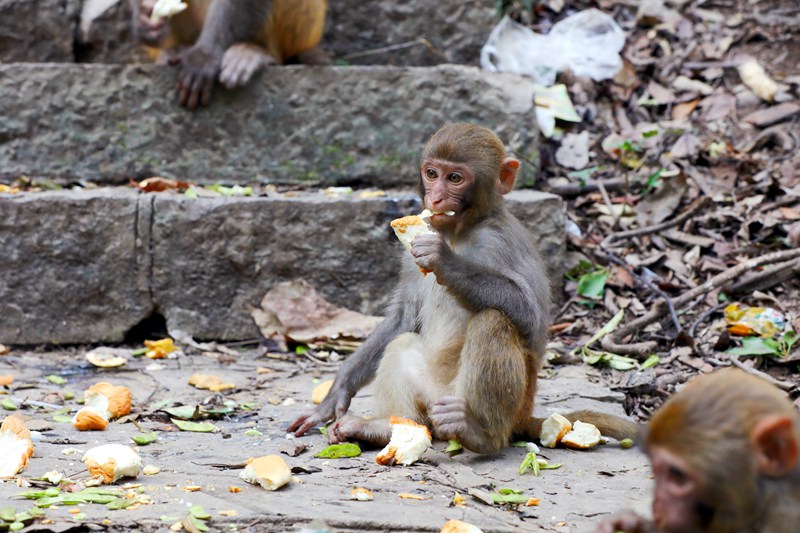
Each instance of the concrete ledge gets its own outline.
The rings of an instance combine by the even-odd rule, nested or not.
[[[168,66],[136,66],[0,64],[0,180],[8,181],[22,175],[71,181],[86,180],[104,184],[126,184],[129,178],[163,175],[201,182],[267,182],[289,184],[368,184],[383,188],[406,187],[417,171],[418,154],[425,140],[446,121],[471,121],[493,128],[516,154],[525,161],[538,161],[532,82],[514,75],[488,73],[476,68],[451,65],[427,68],[375,67],[274,67],[248,88],[235,91],[217,90],[211,107],[193,112],[178,107],[174,96],[176,73]],[[534,179],[534,165],[524,165],[520,180],[523,186]]]
[[[192,199],[176,194],[141,194],[125,187],[93,190],[0,195],[0,342],[13,344],[119,342],[130,328],[155,312],[164,316],[170,329],[182,329],[199,338],[238,339],[255,337],[258,333],[248,312],[275,283],[294,278],[305,278],[330,301],[355,310],[380,314],[396,278],[397,256],[404,251],[387,226],[390,219],[419,210],[417,198],[411,192],[374,199],[342,198],[332,199],[314,192],[299,197],[219,198]],[[555,280],[560,276],[564,253],[564,223],[562,203],[557,196],[531,191],[516,191],[507,196],[511,210],[535,233],[535,240]]]

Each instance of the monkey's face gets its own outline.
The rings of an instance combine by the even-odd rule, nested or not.
[[[661,533],[700,533],[705,532],[713,517],[713,509],[704,503],[700,495],[701,489],[695,474],[686,461],[666,449],[653,446],[649,453],[656,484],[652,510],[655,523]]]
[[[431,225],[438,230],[448,229],[455,226],[461,218],[462,213],[469,205],[475,182],[475,177],[468,165],[438,160],[424,160],[421,167],[421,173],[424,207],[436,213],[430,219]],[[444,213],[451,211],[455,213],[452,217]]]

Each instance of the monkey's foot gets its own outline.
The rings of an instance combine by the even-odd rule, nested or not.
[[[444,397],[437,401],[430,410],[429,416],[432,423],[435,437],[441,440],[456,440],[467,449],[479,453],[496,453],[503,444],[499,439],[492,439],[470,411],[465,398],[455,397]]]
[[[384,447],[389,441],[391,437],[391,426],[388,419],[365,419],[361,417],[350,415],[345,415],[329,427],[328,432],[329,443],[334,444],[351,440],[358,440],[367,442]]]
[[[228,48],[223,55],[219,80],[224,86],[230,89],[246,85],[259,69],[269,65],[274,65],[278,63],[275,58],[268,54],[264,48],[251,43],[236,43]]]

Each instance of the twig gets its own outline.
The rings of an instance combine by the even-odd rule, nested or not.
[[[634,280],[662,298],[666,305],[669,311],[676,330],[676,336],[680,334],[683,330],[680,321],[670,298],[665,292],[648,280],[635,273],[626,262],[617,256],[611,251],[601,247],[602,252],[609,261],[614,263],[626,270],[634,279]]]
[[[709,202],[708,197],[701,197],[691,204],[685,211],[668,221],[653,225],[635,229],[613,233],[607,236],[601,243],[600,247],[607,247],[618,240],[653,234],[680,224],[692,216],[697,211]]]
[[[598,179],[597,182],[598,189],[613,219],[612,228],[617,228],[619,224],[621,213],[615,212],[613,204],[607,191],[605,187],[602,179]]]
[[[550,186],[549,191],[554,194],[567,197],[576,196],[598,191],[600,186],[598,181],[587,182],[583,185],[577,184],[561,184]],[[626,183],[624,179],[620,178],[617,179],[603,180],[602,185],[606,190],[614,192],[625,188]]]
[[[384,53],[397,51],[412,47],[417,45],[421,45],[425,47],[433,53],[443,58],[447,59],[445,55],[438,51],[427,39],[420,37],[420,38],[410,41],[364,51],[348,54],[337,59],[343,60],[345,61]]]
[[[753,367],[746,365],[736,357],[729,357],[730,362],[735,366],[776,386],[786,391],[789,391],[795,388],[794,384],[779,380]]]
[[[759,257],[749,259],[714,276],[699,286],[686,292],[672,301],[675,308],[679,309],[696,298],[720,287],[726,283],[740,276],[745,272],[752,270],[761,266],[800,257],[800,248],[769,253]],[[622,339],[659,320],[667,311],[667,306],[659,299],[650,312],[618,329],[603,339],[602,344],[603,348],[614,353],[624,353],[644,356],[655,350],[657,343],[653,341],[644,342],[633,344],[621,344]]]
[[[771,268],[745,276],[727,289],[732,294],[741,294],[751,292],[755,290],[764,290],[773,287],[786,281],[796,276],[800,276],[800,258],[776,264]]]
[[[699,316],[694,322],[691,326],[688,333],[690,337],[694,338],[697,327],[714,313],[728,305],[728,302],[724,302],[716,305],[708,309]]]

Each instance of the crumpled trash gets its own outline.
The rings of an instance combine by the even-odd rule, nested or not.
[[[537,84],[549,86],[554,84],[557,73],[568,68],[578,76],[587,76],[596,81],[612,78],[623,65],[619,54],[625,43],[625,34],[612,17],[594,8],[576,13],[555,24],[547,35],[539,34],[505,16],[492,31],[481,52],[481,68],[496,72],[513,72],[531,77]]]
[[[733,303],[725,307],[724,313],[725,319],[728,325],[728,330],[730,334],[742,336],[758,335],[762,337],[773,337],[783,331],[787,323],[785,316],[780,312],[772,308],[766,307],[746,307],[740,308],[739,304]]]

